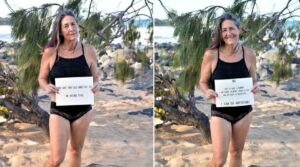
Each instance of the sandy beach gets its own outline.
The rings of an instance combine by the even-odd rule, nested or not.
[[[127,166],[134,167],[153,167],[153,131],[152,118],[153,96],[151,91],[144,89],[152,85],[152,79],[145,80],[133,80],[127,82],[123,85],[116,81],[110,80],[100,81],[102,88],[114,90],[113,92],[107,91],[95,93],[94,116],[89,128],[82,155],[82,166],[105,167],[123,167]],[[4,167],[8,166],[15,167],[40,167],[50,154],[49,145],[49,141],[38,127],[34,125],[22,123],[17,123],[7,126],[0,126],[0,167]],[[48,110],[50,104],[48,98],[44,98],[41,102],[41,106]],[[67,167],[68,157],[63,164],[62,167]]]
[[[260,86],[260,92],[255,97],[255,101],[253,113],[253,119],[248,136],[243,154],[243,167],[297,167],[300,163],[300,79],[299,77],[293,80],[283,81],[277,88],[274,83],[268,82],[259,82]],[[173,167],[204,167],[210,161],[212,154],[212,145],[200,145],[200,134],[198,130],[191,126],[177,125],[170,125],[156,130],[155,143],[155,167],[160,167],[164,166]],[[202,100],[197,100],[197,107],[208,116],[210,116],[210,104]],[[202,95],[200,91],[196,90],[196,97]],[[228,158],[225,166],[228,166]]]

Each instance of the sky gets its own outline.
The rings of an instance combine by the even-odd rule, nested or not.
[[[169,9],[174,9],[180,14],[205,8],[205,7],[213,5],[217,5],[224,6],[226,7],[231,5],[233,1],[234,0],[161,0],[165,6]],[[258,7],[260,11],[261,14],[268,13],[273,11],[277,11],[283,9],[287,2],[287,0],[257,0]],[[153,0],[154,2],[154,16],[155,18],[166,19],[167,17],[165,13],[158,0]],[[299,9],[300,5],[299,0],[292,0],[291,4],[296,3],[292,6],[295,8],[298,6]],[[300,15],[300,9],[296,14]]]
[[[208,6],[215,5],[228,6],[232,4],[233,0],[161,0],[168,9],[175,9],[179,14],[191,11],[202,9]],[[109,12],[121,10],[125,8],[130,4],[131,0],[94,0],[97,4],[96,9],[101,11],[105,13],[109,13]],[[58,3],[60,4],[65,3],[69,0],[25,0],[27,1],[21,0],[7,0],[14,10],[22,8],[28,8],[34,6],[39,6],[45,3]],[[257,0],[258,7],[261,14],[279,10],[283,8],[286,4],[287,0]],[[166,15],[158,0],[151,0],[154,4],[154,18],[166,19]],[[10,12],[6,6],[4,0],[0,0],[0,4],[1,8],[0,13],[0,17],[7,17],[9,12]],[[292,0],[291,4],[297,3],[293,5],[294,9],[299,4],[299,0]],[[89,0],[83,0],[85,3],[84,8],[88,8]],[[145,0],[135,0],[138,4],[142,5]],[[300,15],[300,9],[297,13],[297,15]]]
[[[94,3],[95,1],[97,5],[95,9],[100,10],[105,13],[109,13],[115,11],[123,10],[128,6],[130,5],[131,1],[132,0],[94,0]],[[68,0],[20,0],[7,0],[8,2],[14,10],[20,9],[23,8],[28,8],[34,6],[38,7],[39,6],[46,3],[56,3],[60,4],[69,2],[68,1]],[[1,8],[0,13],[0,17],[7,17],[10,12],[5,3],[4,0],[0,0],[0,4]],[[91,1],[87,0],[83,0],[84,3],[83,8],[88,8],[89,2]],[[142,6],[139,4],[141,4],[145,1],[143,0],[136,0],[137,6]]]

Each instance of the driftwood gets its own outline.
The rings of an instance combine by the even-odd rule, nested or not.
[[[171,95],[168,97],[163,97],[162,96],[160,100],[155,100],[155,106],[158,107],[162,108],[166,111],[168,111],[160,118],[165,122],[173,122],[179,124],[193,126],[197,128],[200,132],[202,135],[201,139],[201,143],[206,144],[211,143],[210,132],[209,120],[207,116],[202,112],[196,108],[195,104],[191,101],[186,99],[184,96],[180,95],[179,91],[173,86],[171,79],[167,76],[165,76],[155,75],[155,84],[156,88],[160,88],[169,91]],[[172,104],[166,103],[164,102],[165,100],[172,101]]]
[[[0,101],[0,105],[8,108],[8,112],[4,112],[4,115],[7,121],[14,120],[25,123],[35,124],[43,130],[49,138],[49,114],[44,110],[38,106],[38,98],[33,98],[23,93],[23,91],[17,88],[16,84],[17,80],[15,73],[12,69],[7,66],[4,68],[1,64],[0,71],[0,80],[1,82],[0,87],[2,91],[6,90],[7,93],[1,94]]]

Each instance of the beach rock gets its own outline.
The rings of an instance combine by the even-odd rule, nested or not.
[[[130,66],[134,69],[135,73],[135,75],[138,76],[142,75],[144,73],[144,69],[142,63],[136,62]]]
[[[131,49],[126,48],[128,49],[123,48],[125,49],[119,49],[109,54],[108,52],[108,55],[113,59],[117,61],[120,61],[125,60],[127,63],[132,64],[135,62],[135,56],[134,51],[135,50]]]
[[[104,65],[103,65],[99,68],[100,70],[98,71],[100,75],[101,78],[107,78],[107,77],[111,78],[113,77],[115,72],[114,67],[112,64],[108,64],[108,63]]]
[[[299,58],[300,58],[300,50],[297,50],[296,53],[296,57]]]
[[[293,76],[300,74],[300,64],[291,64],[291,68]],[[300,59],[299,58],[299,60],[300,60]]]
[[[268,59],[263,58],[259,58],[256,65],[257,71],[257,75],[259,80],[265,80],[269,79],[272,74],[271,65],[271,61]]]
[[[102,64],[108,60],[112,58],[111,57],[107,55],[102,55],[98,61],[98,63],[101,63]]]
[[[275,49],[272,49],[260,55],[261,58],[269,60],[270,62],[274,62],[278,60],[279,54],[279,50],[277,48],[273,48]]]
[[[1,41],[0,39],[0,48],[2,48],[6,46],[7,46],[8,43],[5,41]]]

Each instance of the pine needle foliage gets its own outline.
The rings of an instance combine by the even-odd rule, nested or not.
[[[127,80],[134,77],[134,70],[131,66],[130,68],[129,62],[128,64],[123,58],[122,60],[118,60],[115,67],[115,77],[116,79],[121,81],[123,83]]]
[[[82,25],[84,28],[81,32],[81,39],[83,39],[87,41],[91,44],[97,48],[99,48],[103,49],[103,45],[104,46],[108,44],[108,40],[112,33],[113,29],[106,29],[102,35],[101,39],[97,34],[99,30],[100,30],[106,25],[113,19],[116,17],[111,15],[110,15],[103,18],[101,17],[101,13],[94,13],[87,19],[82,21]]]
[[[17,50],[16,55],[16,62],[19,68],[18,73],[19,79],[17,85],[22,89],[28,94],[34,95],[37,91],[38,85],[37,78],[39,70],[39,66],[41,57],[41,46],[43,46],[47,43],[48,39],[48,34],[51,24],[51,19],[48,18],[49,8],[45,5],[44,8],[38,8],[34,7],[29,10],[21,10],[11,13],[12,37],[15,39],[21,40],[21,47]]]
[[[131,20],[129,23],[128,28],[125,32],[122,38],[124,43],[128,46],[131,47],[133,46],[135,41],[140,38],[140,34],[137,30],[137,26],[134,24],[134,20]]]

